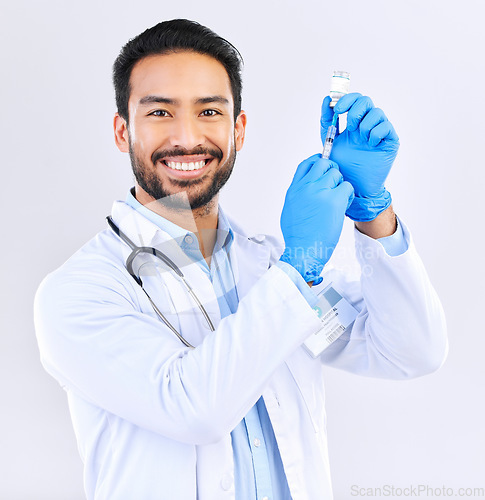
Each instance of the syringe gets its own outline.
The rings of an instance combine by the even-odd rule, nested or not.
[[[338,114],[334,113],[332,122],[327,131],[326,137],[324,142],[324,146],[322,156],[325,159],[329,159],[330,155],[333,145],[334,139],[336,135],[337,129]]]

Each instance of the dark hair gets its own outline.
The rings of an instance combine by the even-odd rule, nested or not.
[[[113,66],[113,81],[118,112],[128,123],[128,103],[131,91],[130,80],[132,69],[138,61],[150,55],[181,51],[190,51],[211,56],[222,64],[225,68],[229,77],[234,101],[234,115],[236,119],[241,110],[241,99],[242,85],[241,72],[243,61],[241,54],[232,44],[206,27],[194,21],[183,19],[176,19],[162,22],[146,30],[126,43],[121,50]]]

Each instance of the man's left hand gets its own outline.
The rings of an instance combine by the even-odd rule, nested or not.
[[[340,99],[333,110],[329,106],[330,98],[326,97],[322,104],[321,127],[322,142],[324,142],[328,128],[332,121],[334,113],[341,114],[348,112],[346,129],[335,137],[330,159],[338,164],[341,172],[345,180],[351,183],[355,191],[355,199],[345,214],[355,221],[369,221],[374,219],[391,204],[391,194],[385,189],[384,184],[398,151],[399,145],[399,139],[393,127],[381,109],[375,108],[371,99],[358,93],[352,93],[344,96]]]

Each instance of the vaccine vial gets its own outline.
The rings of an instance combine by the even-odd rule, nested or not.
[[[343,71],[334,71],[331,81],[330,92],[331,101],[330,106],[332,109],[336,104],[340,98],[349,93],[350,89],[350,73]]]

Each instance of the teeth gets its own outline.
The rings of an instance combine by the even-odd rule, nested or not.
[[[197,170],[200,169],[206,165],[206,160],[201,160],[203,161],[185,163],[177,162],[166,161],[165,163],[169,168],[178,170],[187,171]]]

